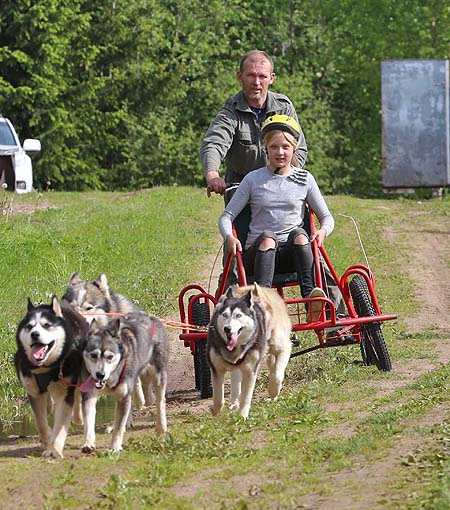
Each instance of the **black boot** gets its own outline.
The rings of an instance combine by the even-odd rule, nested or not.
[[[293,252],[293,261],[294,267],[297,273],[300,285],[301,296],[304,298],[308,298],[315,285],[314,272],[314,261],[311,246],[310,244],[304,245],[300,245],[294,244],[292,248]]]
[[[270,249],[266,251],[262,251],[258,250],[256,254],[254,268],[254,281],[263,287],[271,287],[273,279],[275,266],[275,257],[276,253],[275,249]]]

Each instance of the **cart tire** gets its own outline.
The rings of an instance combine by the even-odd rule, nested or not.
[[[196,351],[198,356],[199,362],[200,393],[200,398],[205,399],[212,397],[213,391],[212,392],[211,373],[210,368],[207,357],[207,343],[206,339],[196,340]]]
[[[196,390],[200,390],[200,371],[199,356],[195,347],[193,353],[194,368],[195,384],[195,388]]]
[[[206,339],[195,340],[194,359],[194,363],[195,385],[196,389],[200,391],[201,398],[210,398],[212,394],[211,376],[209,364],[207,359],[206,344]],[[192,322],[194,325],[207,326],[210,320],[210,313],[209,304],[196,301],[193,306],[192,313]]]
[[[392,368],[390,357],[381,328],[380,324],[375,322],[361,325],[361,342],[360,347],[364,365],[371,365],[375,364],[380,371],[390,371]],[[370,296],[366,281],[362,275],[356,275],[351,281],[349,287],[355,309],[359,317],[372,316],[376,315]]]

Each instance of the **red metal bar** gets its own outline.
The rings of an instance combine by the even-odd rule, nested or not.
[[[397,319],[397,315],[393,314],[381,314],[383,315],[378,315],[362,317],[346,318],[333,323],[330,319],[322,322],[310,323],[305,323],[293,324],[292,328],[294,331],[298,331],[324,329],[335,327],[341,327],[378,322],[382,322]]]
[[[341,278],[341,285],[346,291],[347,296],[349,297],[349,285],[348,280],[349,276],[359,274],[365,279],[371,299],[373,305],[376,313],[379,315],[382,313],[379,304],[376,294],[375,289],[375,284],[373,275],[367,267],[360,264],[356,264],[349,267],[345,272]],[[354,312],[353,304],[351,307]]]
[[[189,323],[186,319],[185,307],[184,303],[185,297],[188,292],[193,290],[197,290],[201,293],[206,293],[205,289],[201,286],[197,284],[191,284],[186,286],[185,286],[180,293],[178,297],[178,301],[180,316],[180,321],[184,323]]]
[[[323,285],[322,276],[320,269],[319,253],[319,249],[318,244],[316,238],[312,242],[312,247],[314,263],[315,283],[316,287],[323,289]],[[316,229],[315,224],[314,215],[313,211],[309,208],[309,215],[311,234],[315,233]]]

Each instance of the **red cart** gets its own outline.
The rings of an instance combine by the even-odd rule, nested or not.
[[[337,314],[333,301],[328,297],[300,298],[285,298],[285,289],[297,285],[296,274],[275,275],[273,286],[284,299],[291,317],[293,334],[300,331],[314,331],[317,337],[317,344],[306,349],[294,348],[291,357],[301,355],[319,349],[348,345],[359,344],[364,366],[376,365],[379,370],[388,372],[392,368],[390,356],[381,328],[383,322],[398,318],[393,314],[383,314],[377,298],[374,277],[368,266],[360,264],[351,265],[339,278],[323,246],[319,247],[314,240],[312,244],[314,259],[316,286],[327,292],[325,281],[326,272],[331,275],[342,295],[346,310],[344,314]],[[219,298],[225,291],[226,277],[229,273],[233,256],[229,254],[225,265],[221,284],[216,297],[207,292],[202,286],[196,284],[186,285],[179,294],[180,321],[185,325],[179,337],[190,350],[193,355],[196,387],[200,392],[201,398],[208,398],[212,395],[211,376],[206,354],[207,327],[214,308]],[[321,311],[317,321],[309,322],[305,309],[305,302],[320,301]],[[241,254],[237,252],[236,259],[238,272],[239,284],[244,286],[248,283]],[[314,215],[310,210],[309,215],[311,229],[315,230]]]

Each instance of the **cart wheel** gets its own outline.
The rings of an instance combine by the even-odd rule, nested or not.
[[[211,376],[210,369],[207,359],[206,348],[206,339],[195,340],[194,359],[195,387],[199,390],[202,398],[210,398],[212,394]],[[210,311],[208,303],[201,303],[200,301],[196,301],[193,306],[192,311],[192,322],[194,325],[207,326],[210,320]]]
[[[380,371],[390,371],[392,366],[389,354],[379,322],[378,323],[361,324],[361,342],[360,346],[364,365],[370,365],[375,364]],[[349,286],[355,309],[359,317],[370,316],[376,315],[370,296],[365,279],[360,275],[356,275],[351,281]]]

